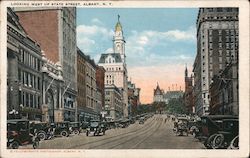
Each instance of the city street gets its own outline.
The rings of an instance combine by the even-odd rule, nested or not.
[[[68,137],[60,137],[49,140],[41,141],[39,148],[42,149],[205,149],[203,145],[198,140],[194,139],[192,135],[186,136],[176,136],[173,131],[173,121],[165,121],[166,115],[155,115],[150,118],[143,124],[139,124],[138,121],[126,128],[121,128],[108,130],[105,135],[95,136],[91,135],[87,137],[85,133],[81,133],[80,135],[71,135]],[[25,147],[26,148],[32,148],[31,146]]]

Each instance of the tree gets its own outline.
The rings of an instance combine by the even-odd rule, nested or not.
[[[167,110],[171,113],[184,114],[186,114],[187,113],[185,105],[183,99],[181,98],[175,99],[177,98],[173,98],[171,99],[170,99],[167,106]]]

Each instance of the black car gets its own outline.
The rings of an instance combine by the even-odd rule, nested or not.
[[[50,134],[51,131],[52,133],[52,129],[48,123],[43,122],[37,123],[33,123],[33,121],[30,125],[32,135],[33,133],[34,135],[36,130],[37,135],[41,141],[42,140],[49,139],[51,135]]]
[[[91,120],[86,132],[86,136],[90,136],[88,135],[93,134],[95,136],[100,134],[101,132],[104,136],[105,134],[106,128],[104,123],[96,120]]]
[[[212,148],[212,142],[218,131],[221,131],[223,128],[223,120],[228,119],[238,119],[238,117],[237,116],[227,115],[209,115],[205,116],[202,116],[201,119],[201,129],[200,133],[201,137],[200,140],[203,140],[206,148]]]
[[[175,124],[176,128],[175,126],[176,130],[176,135],[179,135],[177,136],[183,135],[184,132],[188,137],[189,130],[188,127],[188,119],[184,117],[178,117],[178,121],[176,125]]]
[[[14,119],[12,120],[8,120],[7,123],[7,148],[18,149],[20,145],[21,146],[32,144],[34,149],[38,148],[40,139],[35,135],[31,133],[30,128],[30,124],[28,120],[20,119]],[[33,132],[36,133],[36,131]]]
[[[238,119],[224,119],[222,125],[222,129],[217,132],[213,140],[212,147],[214,149],[225,149],[229,147],[231,142],[235,138],[239,135],[239,123]],[[235,144],[237,143],[238,145],[238,142],[235,142]],[[237,147],[236,145],[235,147]]]
[[[64,122],[51,123],[51,125],[50,125],[53,129],[53,134],[56,136],[60,135],[60,136],[64,137],[68,137],[70,133],[69,124],[70,123],[66,121]]]
[[[82,129],[81,123],[77,122],[70,122],[69,125],[70,132],[76,135],[79,135]]]

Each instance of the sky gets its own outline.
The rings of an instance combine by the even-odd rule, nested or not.
[[[114,29],[118,19],[118,13],[120,16],[120,22],[121,22],[126,43],[125,50],[129,80],[136,84],[136,87],[141,88],[140,99],[141,103],[151,103],[153,100],[153,91],[158,83],[161,89],[166,90],[184,90],[184,73],[186,64],[190,75],[192,68],[196,53],[196,20],[198,12],[198,8],[77,8],[77,45],[83,52],[93,58],[97,64],[101,54],[104,53],[112,52]]]

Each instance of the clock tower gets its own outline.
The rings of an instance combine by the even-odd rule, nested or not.
[[[115,27],[115,34],[113,40],[114,43],[113,44],[114,53],[119,53],[121,56],[123,63],[125,63],[125,43],[126,43],[124,39],[123,33],[122,26],[120,22],[120,17],[118,14],[118,21]]]

